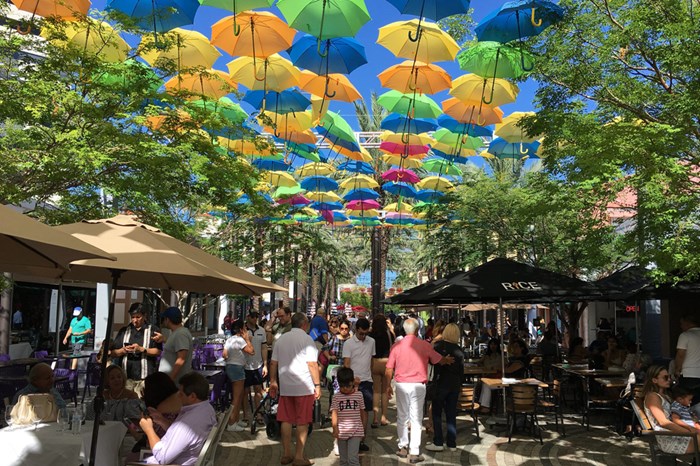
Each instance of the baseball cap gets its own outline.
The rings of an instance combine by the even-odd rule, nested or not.
[[[82,307],[78,307],[80,306],[74,308],[72,316],[73,315],[75,317],[79,316],[82,312]]]
[[[178,307],[172,306],[173,307],[168,307],[165,311],[161,313],[161,319],[167,318],[174,322],[180,322],[182,319],[182,314]]]

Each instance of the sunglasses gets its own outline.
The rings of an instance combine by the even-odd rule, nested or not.
[[[349,330],[349,327],[340,327],[340,330]]]

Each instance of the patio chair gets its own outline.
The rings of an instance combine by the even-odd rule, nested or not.
[[[509,425],[509,436],[508,441],[510,444],[518,416],[524,417],[526,423],[530,420],[533,436],[539,436],[540,443],[543,444],[542,433],[537,418],[537,399],[538,387],[533,385],[517,384],[508,387],[507,417]]]
[[[641,438],[649,444],[651,454],[652,466],[657,466],[660,459],[672,459],[674,463],[678,460],[688,463],[692,462],[696,465],[700,465],[700,449],[698,443],[697,436],[691,433],[685,434],[679,434],[674,432],[664,431],[655,431],[652,426],[643,408],[643,398],[635,398],[630,404],[641,427]],[[675,455],[663,452],[659,447],[656,439],[661,436],[686,436],[691,437],[695,448],[695,452],[690,454],[680,455]]]
[[[65,368],[54,369],[54,377],[57,379],[63,379],[55,382],[55,387],[63,398],[67,401],[72,400],[77,406],[78,388],[78,375],[76,370]]]
[[[550,385],[546,395],[540,399],[538,399],[538,408],[545,413],[552,413],[554,416],[555,424],[557,432],[559,432],[559,422],[561,419],[561,430],[562,436],[566,437],[564,422],[562,407],[562,386],[561,381],[555,379]]]
[[[85,373],[85,383],[82,396],[81,403],[85,401],[86,393],[90,396],[92,396],[91,391],[91,387],[98,387],[100,383],[101,375],[101,364],[96,361],[89,361]]]
[[[48,358],[48,351],[44,350],[38,350],[33,353],[33,357],[37,359],[44,359]]]
[[[480,438],[479,432],[478,415],[480,407],[479,403],[475,399],[475,385],[462,385],[458,401],[458,409],[466,412],[470,414],[473,421],[476,437]]]
[[[583,426],[585,424],[587,430],[590,430],[590,420],[591,414],[595,411],[599,411],[608,412],[615,415],[617,408],[617,401],[619,397],[614,397],[609,393],[604,393],[600,395],[595,394],[591,394],[589,379],[583,377],[583,384],[584,410],[581,422]]]

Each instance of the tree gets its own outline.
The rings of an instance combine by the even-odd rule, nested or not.
[[[533,76],[541,83],[537,96],[538,114],[527,125],[532,134],[546,134],[543,144],[544,166],[551,174],[588,187],[589,194],[601,200],[612,199],[626,187],[636,198],[635,224],[625,235],[622,253],[634,251],[634,261],[641,265],[655,264],[658,279],[667,279],[671,271],[680,271],[692,279],[700,274],[700,263],[696,259],[700,251],[699,206],[697,176],[699,157],[697,115],[700,109],[699,79],[700,75],[700,44],[697,39],[700,28],[692,2],[672,0],[622,2],[603,0],[574,1],[562,0],[567,13],[563,22],[530,43],[539,56]]]

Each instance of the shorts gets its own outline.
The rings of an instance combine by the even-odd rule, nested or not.
[[[262,366],[260,368],[251,370],[245,370],[245,387],[247,387],[263,385]]]
[[[360,383],[358,388],[362,395],[365,406],[365,411],[373,411],[373,382],[365,381]]]
[[[304,396],[280,396],[278,405],[277,418],[278,422],[284,422],[297,425],[298,426],[312,423],[313,419],[313,414],[315,395],[306,395]]]
[[[76,342],[72,342],[72,348],[73,354],[76,354],[81,353],[85,344],[85,343],[81,341],[80,342],[74,341]]]
[[[242,365],[232,364],[225,364],[225,370],[226,374],[230,382],[234,382],[243,380],[246,378],[244,369]]]

